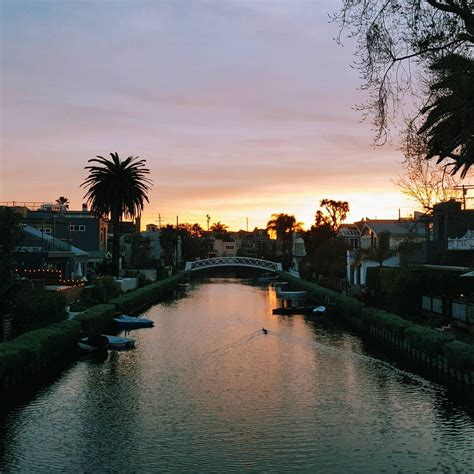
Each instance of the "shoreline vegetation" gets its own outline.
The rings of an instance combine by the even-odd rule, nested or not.
[[[423,326],[390,312],[367,306],[356,298],[350,297],[308,281],[297,278],[286,272],[280,272],[281,277],[296,287],[306,290],[319,303],[329,305],[334,308],[336,316],[339,317],[361,336],[369,339],[384,349],[384,353],[401,358],[415,369],[435,381],[444,384],[459,384],[466,388],[474,390],[474,345],[456,340],[453,334]]]
[[[116,297],[105,304],[100,304],[92,307],[70,320],[66,320],[25,333],[8,342],[0,344],[0,389],[3,395],[11,395],[21,388],[30,391],[50,379],[69,366],[78,356],[77,340],[82,336],[97,334],[111,326],[113,317],[120,313],[136,314],[161,301],[176,285],[189,276],[189,272],[180,272],[172,276]],[[456,383],[472,390],[474,386],[474,346],[456,340],[451,333],[439,331],[416,324],[397,315],[365,305],[355,298],[346,296],[308,281],[297,278],[286,272],[279,272],[280,276],[294,286],[305,290],[319,303],[333,307],[337,316],[355,330],[364,338],[368,338],[383,349],[384,353],[400,357],[433,380],[446,384]]]
[[[113,299],[107,304],[100,304],[92,307],[70,320],[66,320],[38,329],[24,333],[10,341],[0,344],[0,393],[7,398],[17,395],[18,390],[29,392],[66,368],[77,358],[79,353],[77,342],[80,337],[99,333],[111,325],[114,315],[125,312],[131,314],[137,313],[158,302],[187,275],[184,271],[167,278],[154,282]]]

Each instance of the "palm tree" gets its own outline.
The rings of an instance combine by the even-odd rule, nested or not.
[[[221,239],[227,235],[228,231],[228,226],[219,221],[217,222],[212,224],[211,228],[210,226],[210,231],[213,232],[216,238]]]
[[[111,159],[107,159],[101,156],[88,160],[89,163],[97,163],[84,168],[89,171],[89,175],[81,185],[89,189],[84,197],[94,213],[99,216],[106,217],[110,216],[113,233],[112,258],[113,267],[117,276],[119,275],[120,245],[119,222],[123,216],[134,218],[141,215],[145,201],[149,202],[147,194],[153,182],[146,176],[151,172],[145,166],[145,160],[130,156],[122,161],[117,153],[110,153]]]
[[[56,198],[56,202],[60,207],[62,209],[69,209],[69,206],[70,202],[68,198],[64,196],[60,196],[57,200]]]
[[[267,230],[277,238],[277,245],[280,244],[284,254],[290,254],[292,246],[292,237],[294,233],[302,230],[302,224],[296,221],[296,218],[292,215],[282,213],[278,214],[272,214],[272,219],[267,222]]]
[[[451,54],[434,63],[430,69],[438,76],[430,87],[431,93],[434,97],[433,102],[421,111],[426,117],[419,131],[420,135],[425,133],[428,139],[426,159],[437,157],[437,164],[447,159],[452,161],[446,166],[452,166],[452,175],[461,169],[461,178],[465,177],[470,168],[474,163],[474,59],[457,54]]]

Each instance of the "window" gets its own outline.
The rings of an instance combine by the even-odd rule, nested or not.
[[[85,230],[85,225],[72,225],[71,223],[70,227],[70,231],[77,231],[84,232]]]
[[[228,250],[234,250],[235,246],[234,248],[234,245],[227,245],[224,247]]]

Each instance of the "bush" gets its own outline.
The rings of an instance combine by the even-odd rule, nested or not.
[[[412,325],[410,322],[394,314],[386,312],[386,311],[368,307],[364,307],[361,313],[363,318],[367,323],[375,325],[375,326],[384,328],[396,334],[401,337],[405,337],[404,336],[406,329]]]
[[[113,277],[103,277],[97,279],[91,291],[91,298],[101,304],[109,302],[112,299],[120,295],[121,291],[120,285],[117,283]]]
[[[411,345],[424,352],[435,355],[442,354],[444,345],[454,340],[454,336],[451,334],[415,324],[411,324],[406,330],[405,332],[407,340]]]
[[[91,335],[97,334],[103,330],[103,329],[112,324],[112,319],[115,313],[115,306],[112,304],[103,304],[92,307],[83,313],[76,316],[74,320],[80,323],[81,330],[84,334]]]
[[[446,344],[443,351],[448,361],[449,365],[456,368],[461,370],[474,371],[474,345],[468,344],[458,341],[453,341]]]
[[[16,329],[20,333],[40,328],[62,320],[66,318],[66,300],[63,294],[57,291],[46,291],[40,290],[26,291],[22,290],[15,298],[15,307],[14,312]]]
[[[80,325],[74,321],[62,321],[43,328],[28,332],[6,343],[0,344],[0,389],[5,390],[11,389],[20,384],[30,384],[32,380],[39,378],[50,373],[52,368],[62,366],[75,352],[79,335]]]

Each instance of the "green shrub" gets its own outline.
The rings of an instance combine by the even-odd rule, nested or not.
[[[414,324],[412,324],[406,329],[405,333],[407,340],[411,345],[424,352],[435,355],[442,354],[444,345],[454,340],[454,336],[452,334],[436,330],[426,327]]]
[[[368,307],[364,307],[361,312],[363,319],[368,323],[388,330],[396,334],[401,337],[403,337],[407,328],[413,324],[408,321],[394,314],[379,309]]]
[[[364,307],[363,303],[355,298],[339,294],[334,297],[335,303],[337,311],[344,316],[348,317],[352,317],[359,318]]]
[[[103,277],[97,279],[91,291],[91,298],[101,304],[109,302],[112,299],[118,296],[121,292],[121,286],[117,283],[113,277]]]
[[[444,345],[443,351],[445,355],[449,365],[455,368],[462,370],[470,371],[474,371],[474,345],[465,343],[458,341],[453,341],[448,343]]]
[[[112,324],[112,319],[115,313],[115,305],[111,304],[103,304],[92,307],[83,313],[76,316],[74,320],[80,323],[81,330],[84,334],[93,335],[98,333]]]
[[[14,312],[15,320],[15,328],[20,333],[47,326],[51,324],[62,320],[66,318],[66,300],[64,296],[61,292],[57,291],[29,290],[31,291],[22,291],[16,295]]]
[[[61,321],[50,326],[25,333],[9,342],[0,344],[0,389],[9,390],[20,384],[29,383],[33,380],[50,373],[53,367],[59,367],[72,356],[76,349],[80,328],[79,322],[71,321]]]

